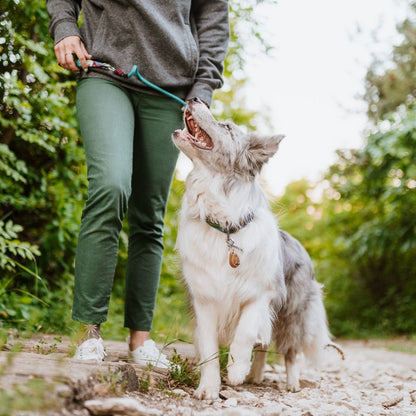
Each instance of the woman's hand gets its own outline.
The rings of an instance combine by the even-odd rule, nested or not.
[[[88,67],[86,60],[88,59],[92,59],[92,56],[87,52],[83,43],[78,36],[69,36],[64,38],[55,45],[54,49],[57,60],[60,66],[66,69],[74,71],[79,71],[79,69],[76,65],[74,59],[74,54],[80,60],[82,68],[87,71]]]

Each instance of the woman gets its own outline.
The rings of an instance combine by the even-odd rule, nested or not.
[[[74,297],[72,318],[89,326],[83,342],[78,346],[75,358],[102,360],[105,354],[100,333],[100,324],[106,320],[117,257],[119,235],[124,214],[128,212],[129,230],[128,263],[126,273],[125,326],[131,330],[128,340],[130,356],[137,362],[149,361],[153,364],[166,367],[169,363],[149,338],[153,317],[163,251],[163,222],[169,190],[177,159],[178,153],[170,138],[172,131],[182,127],[181,104],[146,87],[136,77],[126,78],[104,69],[88,68],[87,59],[103,62],[128,73],[135,63],[146,79],[185,100],[197,97],[210,106],[214,89],[222,86],[222,72],[229,39],[228,4],[227,0],[113,0],[48,0],[47,5],[50,21],[49,30],[55,42],[55,54],[59,64],[66,69],[80,72],[77,87],[77,114],[86,154],[88,173],[88,196],[82,217],[76,256]],[[83,23],[80,29],[77,21],[82,9]],[[76,65],[76,57],[81,62],[82,71]]]

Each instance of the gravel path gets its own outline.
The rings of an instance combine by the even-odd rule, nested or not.
[[[19,416],[47,415],[72,416],[108,415],[193,416],[217,415],[232,416],[339,416],[394,415],[401,416],[416,415],[416,354],[392,351],[392,348],[416,352],[416,341],[393,340],[387,350],[387,341],[373,342],[356,341],[340,342],[346,355],[343,362],[336,350],[328,349],[328,360],[321,371],[303,368],[301,374],[301,392],[291,394],[285,390],[285,366],[268,364],[264,382],[259,385],[246,384],[235,388],[223,384],[219,399],[214,401],[201,401],[192,398],[193,388],[187,387],[176,389],[162,389],[157,384],[166,374],[153,374],[155,386],[145,393],[137,391],[137,376],[135,387],[121,397],[112,397],[107,388],[103,394],[93,386],[93,393],[77,401],[76,407],[68,405],[50,412],[20,411]],[[71,344],[65,339],[54,346],[54,339],[51,335],[45,342],[34,338],[26,342],[21,353],[14,356],[13,365],[6,365],[9,361],[7,346],[0,354],[0,389],[7,389],[14,385],[22,385],[26,380],[34,377],[52,380],[56,380],[65,373],[69,378],[82,379],[92,372],[108,370],[121,364],[126,365],[126,343],[106,341],[107,359],[101,366],[73,361],[67,356]],[[174,344],[180,356],[192,358],[194,346],[187,344]],[[140,378],[140,367],[129,365]],[[55,390],[65,386],[55,385]],[[67,386],[66,395],[70,394]],[[40,351],[40,347],[48,351]]]
[[[304,370],[301,376],[301,391],[297,393],[290,393],[285,390],[285,374],[284,367],[279,365],[268,366],[264,383],[258,386],[244,385],[237,388],[223,387],[220,399],[210,403],[194,400],[191,395],[192,391],[179,390],[175,393],[181,397],[170,397],[160,392],[148,394],[131,394],[130,397],[134,398],[149,410],[150,414],[177,415],[199,415],[250,416],[255,415],[270,416],[285,415],[290,416],[359,415],[394,415],[401,416],[416,415],[416,355],[390,351],[386,349],[366,347],[363,342],[342,343],[346,357],[345,361],[341,361],[338,354],[334,352],[329,353],[328,362],[322,371]]]

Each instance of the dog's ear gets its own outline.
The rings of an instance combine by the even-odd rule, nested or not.
[[[285,136],[283,135],[265,136],[251,135],[248,150],[248,162],[252,171],[253,175],[259,173],[262,167],[277,151],[280,143]]]

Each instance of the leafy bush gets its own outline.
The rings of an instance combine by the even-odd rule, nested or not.
[[[280,223],[301,240],[308,249],[315,263],[317,279],[325,283],[326,303],[332,330],[336,335],[407,334],[416,332],[414,313],[416,309],[416,265],[414,261],[416,254],[416,108],[411,108],[404,114],[395,113],[374,132],[368,136],[365,147],[361,150],[340,150],[338,162],[330,167],[325,179],[314,188],[305,182],[290,185],[281,201],[287,204],[289,213],[284,214]],[[320,190],[324,192],[322,200],[315,202],[310,198]]]
[[[68,81],[66,73],[58,67],[53,55],[53,45],[47,30],[48,18],[43,1],[20,2],[10,1],[7,10],[1,11],[0,44],[2,51],[0,58],[0,174],[2,178],[0,186],[0,254],[2,319],[15,325],[39,327],[36,317],[43,315],[48,316],[47,309],[57,303],[62,289],[67,287],[71,274],[77,228],[86,187],[84,158],[75,121],[74,104],[74,81]]]

